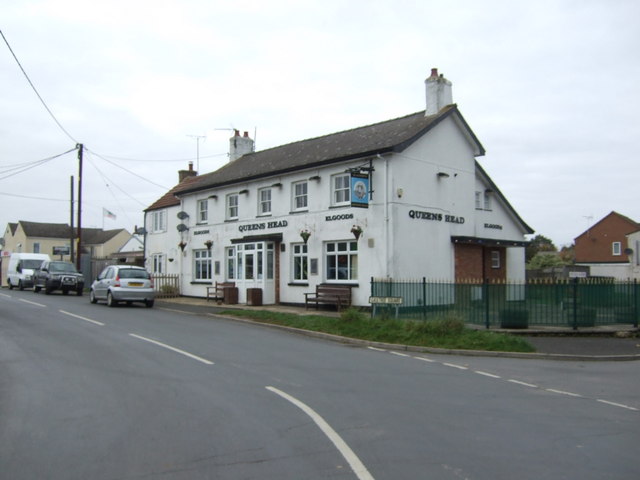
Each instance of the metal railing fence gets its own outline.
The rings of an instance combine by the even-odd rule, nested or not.
[[[415,280],[379,279],[371,278],[371,297],[402,297],[402,303],[398,310],[400,318],[429,320],[449,313],[461,317],[465,322],[489,327],[524,328],[530,325],[568,327],[572,328],[621,324],[630,324],[637,328],[640,309],[640,285],[635,281],[617,281],[607,278],[579,278],[564,280],[540,280],[520,283],[516,282],[475,281],[459,282]],[[379,308],[375,315],[389,315],[389,309]]]

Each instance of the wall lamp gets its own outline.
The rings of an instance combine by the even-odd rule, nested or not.
[[[437,174],[438,178],[449,178],[450,175],[448,173],[444,172],[438,172]]]
[[[280,188],[282,187],[282,183],[278,182],[273,184],[272,183],[271,187]]]
[[[218,197],[218,196],[214,194],[215,195],[211,195],[207,198],[213,199],[217,199]]]
[[[319,175],[315,175],[308,178],[310,179],[307,180],[320,181],[321,179],[321,177]]]
[[[249,190],[248,189],[245,189],[241,190],[237,193],[242,194],[248,194],[249,192]]]

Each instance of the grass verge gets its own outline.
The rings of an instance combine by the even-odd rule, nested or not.
[[[234,310],[220,312],[226,315],[246,318],[259,322],[286,326],[370,341],[406,345],[438,348],[514,352],[535,352],[534,347],[522,338],[505,334],[467,328],[462,320],[453,316],[446,316],[437,320],[421,321],[386,319],[371,319],[368,315],[353,309],[346,310],[339,318],[316,315],[304,315],[258,310]]]

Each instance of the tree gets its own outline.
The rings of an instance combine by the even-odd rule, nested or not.
[[[547,268],[554,267],[563,266],[567,264],[558,254],[551,252],[538,252],[525,267],[529,270],[534,270]]]
[[[550,239],[542,235],[536,235],[530,242],[525,251],[525,259],[528,264],[539,252],[557,252],[557,248]]]

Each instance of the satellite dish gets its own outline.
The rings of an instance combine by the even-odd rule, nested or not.
[[[178,224],[177,227],[176,227],[179,232],[183,232],[188,230],[188,227],[184,224]]]
[[[626,248],[624,251],[624,252],[626,255],[630,255],[633,254],[633,249],[631,248]]]
[[[185,211],[181,211],[177,213],[177,217],[182,220],[183,220],[189,217],[189,216]]]

